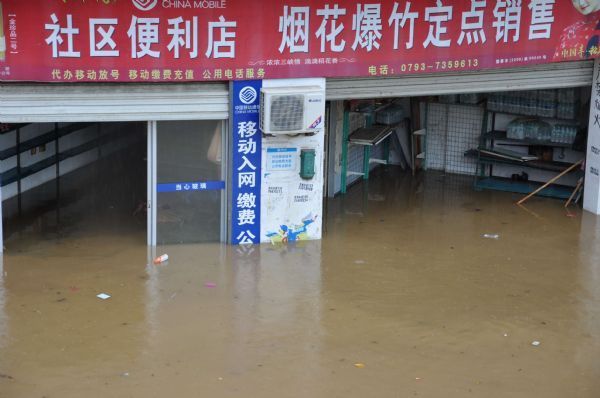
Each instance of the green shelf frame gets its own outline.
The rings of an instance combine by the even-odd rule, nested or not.
[[[343,130],[342,153],[341,187],[340,194],[346,194],[347,192],[348,162],[348,156],[349,148],[352,144],[349,139],[351,133],[350,128],[350,113],[349,109],[345,108],[343,118]],[[357,175],[362,175],[363,180],[368,180],[370,176],[371,152],[371,145],[363,145],[363,159],[362,172],[356,172]],[[384,160],[385,164],[389,164],[390,150],[390,138],[388,137],[383,141],[384,149]],[[368,113],[366,120],[366,126],[369,127],[373,125],[373,115]]]

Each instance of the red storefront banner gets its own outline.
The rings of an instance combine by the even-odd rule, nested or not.
[[[2,12],[0,38],[0,81],[84,82],[162,82],[314,77],[387,76],[421,73],[433,73],[510,67],[593,58],[599,55],[599,36],[600,0],[431,0],[358,2],[347,0],[76,0],[0,0]]]

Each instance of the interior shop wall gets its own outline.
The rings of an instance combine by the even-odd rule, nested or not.
[[[440,170],[454,174],[474,175],[476,171],[476,160],[464,156],[465,151],[478,146],[484,114],[483,109],[477,106],[440,103],[429,103],[427,107],[427,113],[426,158],[427,168],[434,170]]]
[[[105,157],[131,144],[136,138],[131,134],[119,134],[118,139],[109,141],[101,147],[101,152],[96,148],[67,159],[61,161],[59,167],[60,177],[98,160],[99,156]],[[99,135],[104,136],[133,128],[135,124],[113,123],[101,123],[98,131],[98,125],[94,125],[70,134],[59,139],[59,150],[62,152],[95,140]],[[34,150],[29,150],[21,153],[21,167],[24,168],[48,158],[55,156],[56,152],[55,143],[50,141],[44,148],[39,147]],[[21,182],[21,189],[22,193],[32,189],[56,178],[56,166],[51,166],[37,173],[25,178]],[[40,135],[53,131],[54,123],[37,123],[22,127],[20,133],[22,142],[32,139]],[[16,132],[11,133],[0,136],[0,151],[15,146]],[[17,195],[18,191],[16,182],[2,188],[2,201],[6,200]],[[0,172],[4,172],[17,166],[17,157],[13,156],[0,164]],[[59,128],[67,125],[70,123],[59,123]]]

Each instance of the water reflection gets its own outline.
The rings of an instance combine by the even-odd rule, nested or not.
[[[216,244],[167,246],[149,252],[141,239],[115,232],[75,235],[60,242],[35,242],[22,251],[5,255],[0,282],[0,309],[5,345],[0,345],[0,373],[10,374],[16,381],[0,380],[0,393],[11,397],[164,396],[350,397],[437,396],[594,397],[600,386],[597,359],[600,349],[600,283],[599,225],[596,216],[565,217],[562,202],[534,199],[528,207],[541,217],[534,217],[514,206],[511,194],[472,192],[470,179],[445,179],[434,175],[418,182],[402,176],[389,184],[374,176],[366,190],[359,189],[330,202],[327,233],[323,242],[302,242],[294,245],[233,247]],[[153,265],[150,260],[164,252],[170,255],[169,264]],[[113,295],[107,302],[95,298],[100,291]],[[496,241],[482,238],[483,233],[498,233]],[[543,342],[540,347],[531,347],[533,339]]]
[[[582,316],[582,321],[586,328],[588,335],[596,335],[600,330],[600,239],[600,217],[594,215],[590,213],[584,212],[581,218],[581,229],[579,239],[579,274],[580,282],[586,293],[581,299],[584,309]],[[600,353],[600,341],[592,342]],[[589,347],[583,349],[588,352]]]

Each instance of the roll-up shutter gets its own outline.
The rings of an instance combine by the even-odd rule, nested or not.
[[[7,123],[64,122],[90,122],[123,121],[227,119],[229,112],[228,85],[224,83],[187,83],[183,84],[107,84],[103,85],[75,84],[71,85],[57,84],[0,84],[0,122]]]
[[[593,61],[577,61],[498,70],[489,70],[473,72],[449,72],[441,74],[431,74],[384,78],[355,78],[327,79],[327,100],[334,100],[417,96],[506,91],[591,86],[593,75]]]

